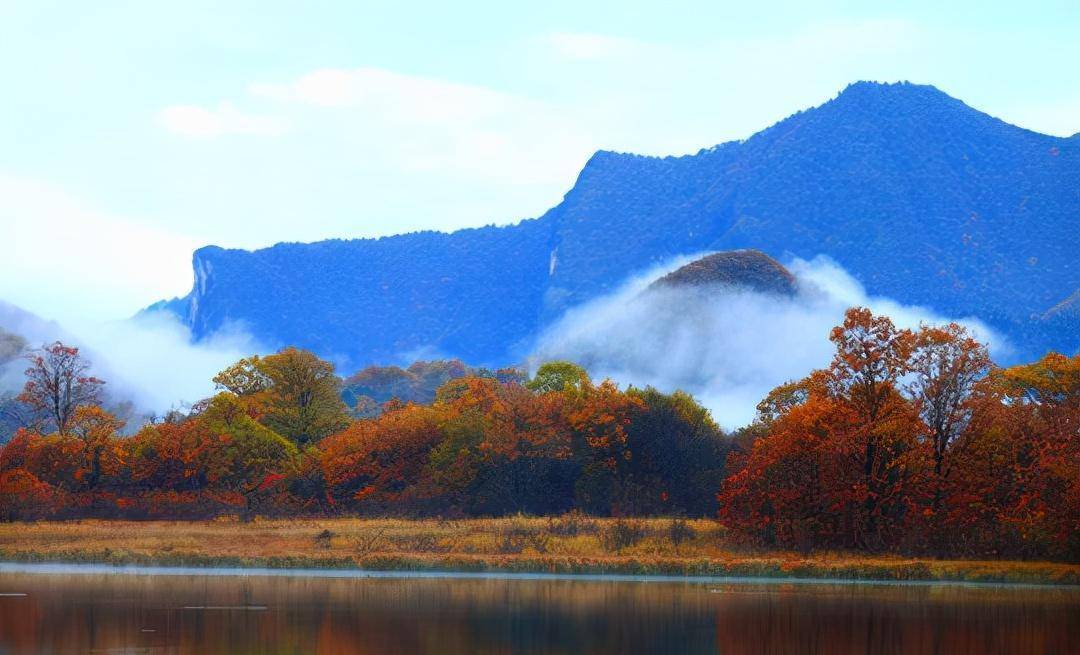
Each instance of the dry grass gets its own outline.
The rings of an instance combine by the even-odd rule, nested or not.
[[[211,566],[244,566],[394,569],[788,577],[899,580],[938,580],[1080,584],[1080,565],[1030,562],[920,560],[900,557],[826,553],[810,555],[732,550],[725,540],[723,529],[711,520],[689,520],[676,526],[671,519],[639,519],[624,521],[570,515],[551,519],[522,517],[462,520],[347,519],[173,522],[86,521],[0,524],[0,560],[91,562]]]

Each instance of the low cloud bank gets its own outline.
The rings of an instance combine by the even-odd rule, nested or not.
[[[794,260],[787,265],[798,281],[800,292],[791,299],[729,288],[678,288],[646,289],[651,280],[693,259],[685,258],[632,279],[618,291],[574,309],[544,331],[530,360],[533,367],[550,359],[567,359],[583,364],[595,378],[609,377],[621,384],[651,385],[666,392],[681,389],[696,395],[724,428],[732,430],[753,420],[757,403],[775,386],[828,364],[833,351],[828,336],[830,329],[841,322],[846,309],[857,304],[889,316],[900,327],[916,328],[921,323],[943,323],[956,320],[989,345],[993,354],[1005,355],[1009,347],[1003,338],[975,318],[946,318],[922,307],[905,305],[887,298],[869,296],[861,284],[831,259],[820,257],[810,260]]]
[[[922,323],[941,323],[954,320],[966,326],[999,357],[1009,354],[1007,341],[975,318],[947,318],[924,308],[869,295],[855,279],[830,259],[797,260],[786,264],[798,281],[800,291],[792,299],[724,288],[665,288],[646,290],[651,281],[694,259],[685,256],[632,278],[618,291],[571,310],[542,333],[528,363],[533,367],[553,358],[581,362],[595,378],[609,377],[624,385],[651,385],[667,392],[680,388],[697,396],[725,428],[736,428],[752,421],[756,405],[772,387],[827,364],[833,351],[827,337],[849,306],[860,305],[890,316],[899,326],[913,328]],[[105,379],[112,402],[131,401],[137,414],[160,414],[213,394],[212,376],[241,357],[268,351],[237,325],[193,344],[189,329],[167,312],[146,314],[121,322],[55,324],[3,304],[0,308],[0,325],[27,338],[30,348],[57,339],[80,346],[93,365],[93,373]],[[25,362],[17,359],[0,368],[0,391],[12,392],[21,386]]]
[[[91,373],[106,380],[106,392],[111,403],[132,402],[136,415],[162,414],[173,408],[180,408],[213,394],[212,376],[239,358],[266,351],[240,327],[234,326],[222,330],[209,338],[193,344],[189,329],[167,312],[145,314],[123,321],[74,323],[63,327],[37,319],[3,327],[24,337],[32,349],[57,339],[78,346],[91,364]],[[11,392],[21,388],[26,361],[17,359],[7,364],[0,373],[0,383],[5,391]]]
[[[199,342],[192,343],[190,330],[172,315],[164,312],[143,315],[123,321],[77,326],[74,331],[80,344],[84,344],[98,374],[107,380],[112,393],[132,400],[140,410],[159,413],[205,398],[213,393],[214,386],[211,380],[222,369],[241,358],[265,351],[240,326],[230,326]]]

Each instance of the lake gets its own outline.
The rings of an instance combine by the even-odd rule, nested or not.
[[[271,653],[367,654],[578,653],[831,653],[1080,653],[1080,589],[1026,586],[903,584],[685,579],[585,578],[530,576],[446,576],[381,574],[372,577],[356,572],[310,572],[136,569],[122,574],[107,567],[0,565],[0,654],[59,653],[168,653],[205,655]]]

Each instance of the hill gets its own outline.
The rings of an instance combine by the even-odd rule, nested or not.
[[[649,288],[722,286],[736,288],[743,288],[758,292],[789,296],[796,292],[796,279],[787,269],[770,257],[757,250],[738,250],[707,255],[677,269],[653,282]]]
[[[782,260],[828,255],[875,294],[929,307],[948,316],[976,316],[1010,337],[1021,356],[1049,348],[1076,350],[1076,333],[1040,318],[1080,287],[1076,233],[1080,220],[1080,139],[1040,135],[984,114],[930,86],[858,82],[819,107],[796,114],[742,141],[726,143],[688,156],[659,158],[600,151],[589,160],[563,201],[541,217],[511,225],[443,233],[425,232],[374,239],[279,245],[253,252],[206,247],[194,253],[195,286],[187,297],[157,304],[153,309],[174,311],[202,338],[231,322],[241,323],[267,345],[298,344],[352,367],[421,352],[455,356],[470,362],[496,365],[521,358],[540,329],[571,307],[616,289],[629,275],[669,259],[696,252],[754,248]]]

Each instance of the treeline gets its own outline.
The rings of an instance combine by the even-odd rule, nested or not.
[[[799,549],[842,548],[972,556],[1040,557],[1080,561],[1080,356],[1068,357],[1053,353],[1032,364],[1003,369],[993,367],[985,349],[955,324],[912,331],[896,329],[888,318],[853,308],[830,336],[837,350],[831,365],[798,382],[778,387],[762,403],[749,442],[729,459],[728,476],[719,495],[721,521],[753,543]]]
[[[906,331],[864,309],[852,309],[830,336],[837,349],[831,366],[776,389],[761,403],[755,424],[726,436],[692,396],[595,382],[574,363],[548,362],[530,379],[518,371],[431,369],[444,378],[431,403],[388,401],[372,413],[368,394],[348,392],[330,364],[296,348],[242,360],[214,377],[220,392],[183,414],[174,413],[123,438],[119,421],[100,406],[101,381],[93,378],[77,350],[57,343],[32,354],[21,402],[35,419],[0,450],[0,516],[6,520],[79,517],[182,518],[320,515],[484,516],[520,513],[543,515],[576,510],[591,514],[717,516],[735,538],[757,546],[806,550],[828,548],[952,555],[1080,560],[1080,358],[1051,354],[1032,364],[1003,369],[994,367],[985,349],[957,325]],[[418,394],[424,375],[393,373]],[[365,401],[352,409],[342,400],[342,389]],[[372,383],[369,376],[350,385],[357,390]]]

